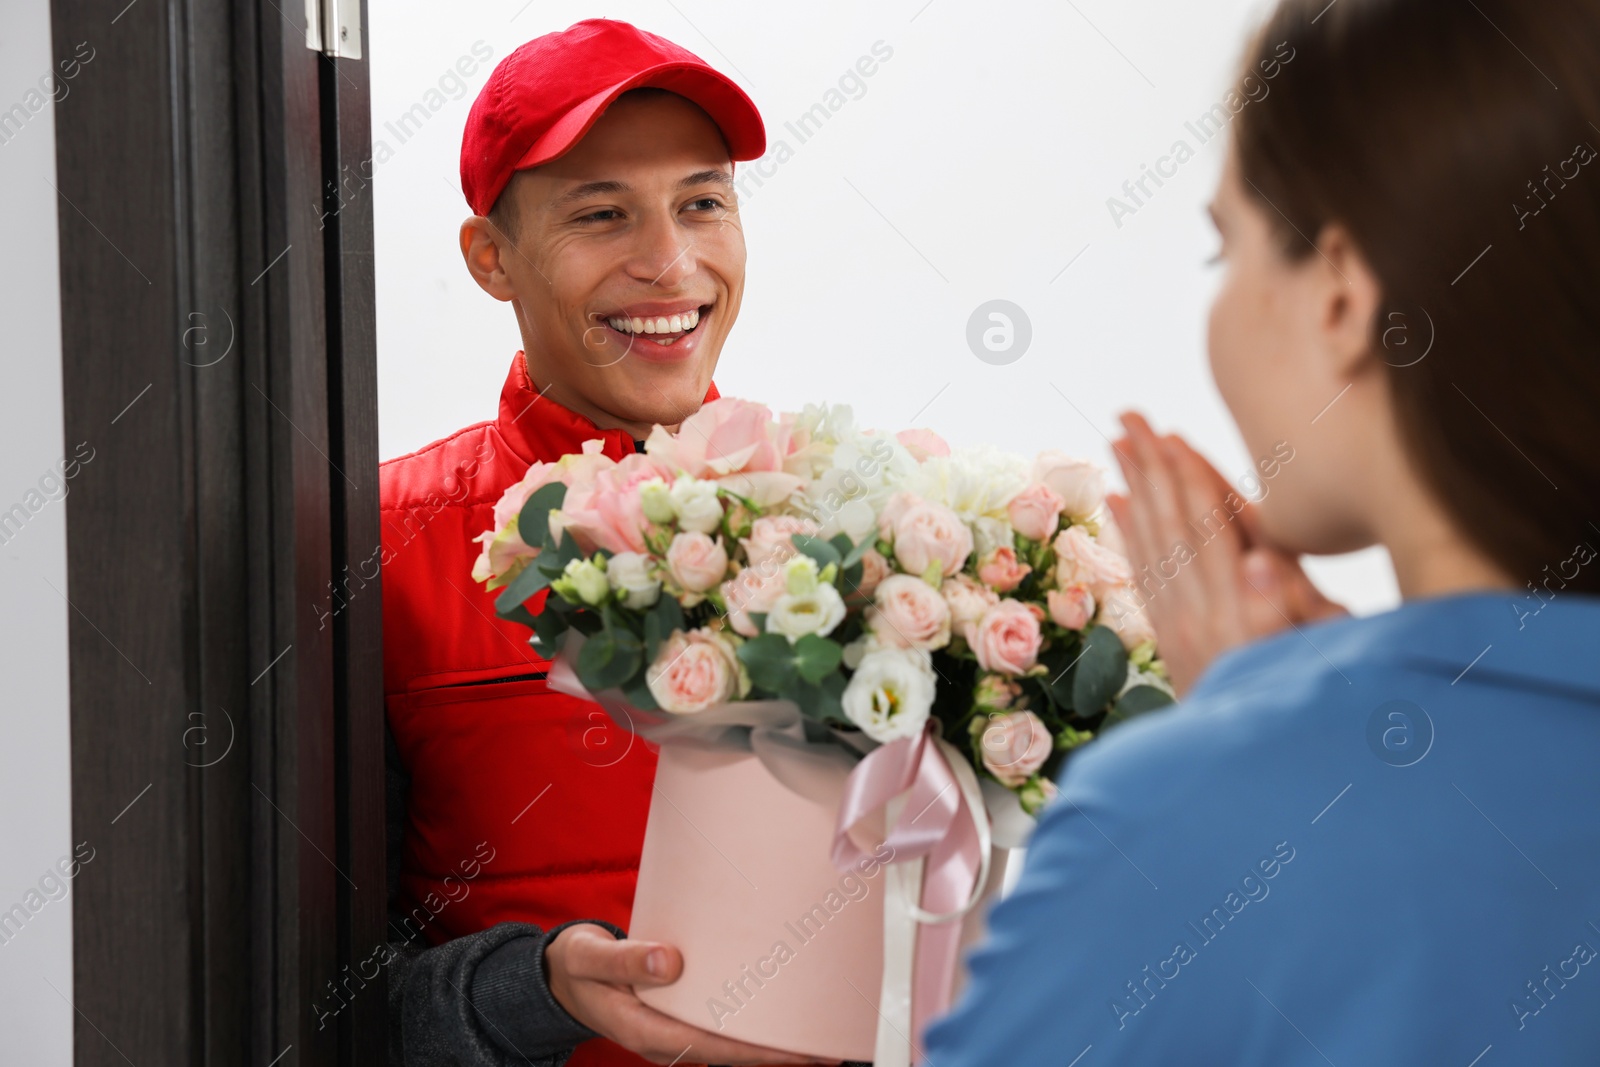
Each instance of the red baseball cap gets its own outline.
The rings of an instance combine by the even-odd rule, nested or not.
[[[525,43],[499,63],[475,99],[464,129],[461,159],[462,188],[473,212],[486,216],[515,171],[551,162],[575,146],[616,98],[630,89],[653,87],[677,93],[701,107],[719,127],[734,161],[756,159],[765,151],[765,129],[756,106],[735,83],[690,52],[665,39],[620,21],[593,18]]]

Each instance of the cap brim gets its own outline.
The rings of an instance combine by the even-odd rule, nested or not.
[[[584,137],[609,105],[625,92],[639,88],[660,88],[680,95],[701,107],[719,128],[734,161],[758,159],[766,148],[765,128],[756,106],[737,84],[710,67],[677,61],[649,68],[581,102],[553,124],[520,159],[512,170],[521,170],[545,164],[565,154]]]

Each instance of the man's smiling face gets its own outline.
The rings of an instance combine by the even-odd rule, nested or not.
[[[556,400],[604,426],[625,428],[640,436],[654,423],[674,426],[698,408],[711,382],[724,341],[738,314],[742,295],[746,253],[732,182],[732,162],[718,127],[698,106],[669,92],[645,91],[621,95],[573,149],[555,161],[514,175],[487,221],[475,216],[462,226],[462,246],[470,271],[490,295],[514,302],[532,379]]]

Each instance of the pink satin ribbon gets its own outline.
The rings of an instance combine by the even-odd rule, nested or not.
[[[926,862],[920,904],[924,912],[951,917],[951,921],[918,924],[912,995],[912,1038],[919,1049],[924,1027],[949,1008],[962,928],[959,916],[971,900],[982,861],[981,846],[974,820],[987,814],[967,811],[963,792],[933,736],[930,729],[915,737],[888,742],[867,754],[849,776],[841,803],[831,857],[837,869],[846,870],[870,854],[851,837],[851,829],[882,810],[895,797],[910,791],[901,816],[884,838],[898,861],[922,857]]]

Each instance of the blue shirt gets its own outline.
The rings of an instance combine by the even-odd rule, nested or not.
[[[1232,651],[1215,662],[1183,703],[1120,727],[1073,758],[1029,845],[1026,867],[1012,894],[992,909],[989,940],[969,958],[972,981],[950,1016],[928,1029],[925,1060],[933,1067],[1159,1065],[1482,1066],[1600,1064],[1600,599],[1560,591],[1547,603],[1500,592],[1409,602],[1384,616],[1319,623]]]

